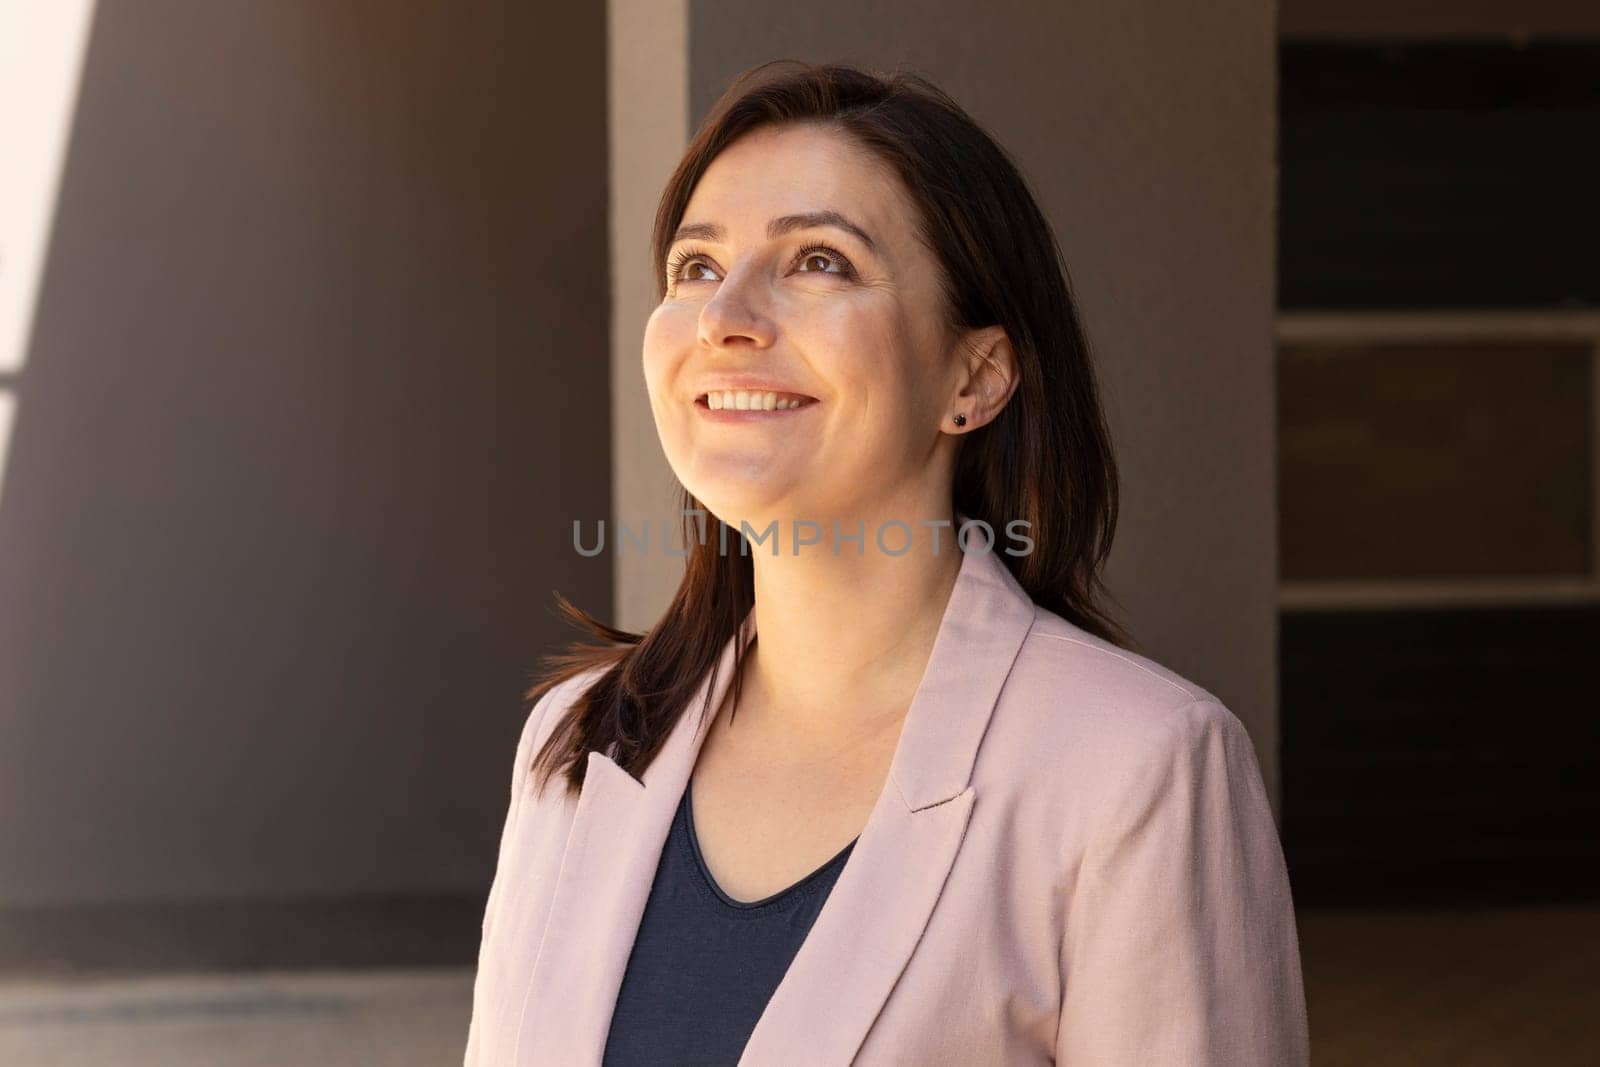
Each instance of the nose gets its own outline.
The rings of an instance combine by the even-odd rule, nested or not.
[[[771,319],[766,312],[760,279],[748,263],[744,269],[735,268],[717,286],[716,293],[702,306],[698,324],[699,341],[703,345],[714,348],[737,347],[766,348],[773,345],[776,331]]]

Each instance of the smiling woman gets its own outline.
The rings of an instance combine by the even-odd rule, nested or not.
[[[686,520],[687,567],[675,598],[648,633],[621,632],[559,601],[602,642],[576,645],[532,691],[483,929],[467,1063],[1300,1065],[1308,1059],[1296,929],[1282,852],[1249,735],[1215,694],[1138,653],[1101,606],[1100,573],[1116,523],[1117,475],[1091,362],[1052,232],[1015,164],[948,96],[918,77],[781,62],[741,76],[705,120],[663,194],[652,240],[659,299],[642,336],[642,368],[659,437],[689,511],[738,529],[737,550]],[[816,536],[762,553],[767,531],[804,523]],[[1023,532],[1026,550],[992,551],[994,528]]]

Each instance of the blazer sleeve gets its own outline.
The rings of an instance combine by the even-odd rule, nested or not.
[[[517,746],[513,762],[506,816],[502,825],[495,870],[491,883],[484,912],[478,961],[480,965],[475,972],[473,1007],[470,1019],[463,1067],[473,1067],[477,1064],[480,1026],[479,997],[484,953],[491,937],[498,906],[507,876],[507,859],[519,812],[525,796],[532,788],[528,767],[534,754],[534,740],[551,706],[558,702],[570,681],[552,687],[537,701],[525,720]],[[562,783],[554,779],[550,788],[559,788]]]
[[[1074,882],[1061,951],[1063,997],[1055,1051],[1057,1064],[1102,1066],[1158,1064],[1205,1067],[1303,1067],[1309,1062],[1308,1035],[1296,922],[1282,849],[1250,737],[1234,714],[1213,700],[1198,700],[1178,709],[1129,789],[1109,798]]]

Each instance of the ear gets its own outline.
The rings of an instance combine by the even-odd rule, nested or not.
[[[945,415],[943,429],[954,434],[967,433],[995,419],[1015,391],[1020,381],[1018,361],[1010,340],[1002,327],[995,325],[964,332],[958,340],[957,352],[965,372],[959,376],[959,388],[952,397]],[[965,423],[958,427],[952,419],[958,413],[965,415]]]

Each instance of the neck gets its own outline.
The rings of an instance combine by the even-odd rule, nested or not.
[[[962,561],[952,512],[839,516],[838,527],[845,536],[864,530],[862,544],[840,538],[835,552],[832,519],[821,521],[820,541],[792,555],[791,528],[780,527],[779,553],[752,544],[757,641],[747,662],[744,685],[762,728],[811,739],[849,736],[904,716],[924,672]],[[892,555],[879,547],[877,533],[882,528],[884,546],[901,554]],[[949,524],[936,529],[924,524],[941,520]],[[885,525],[897,518],[906,525]]]

